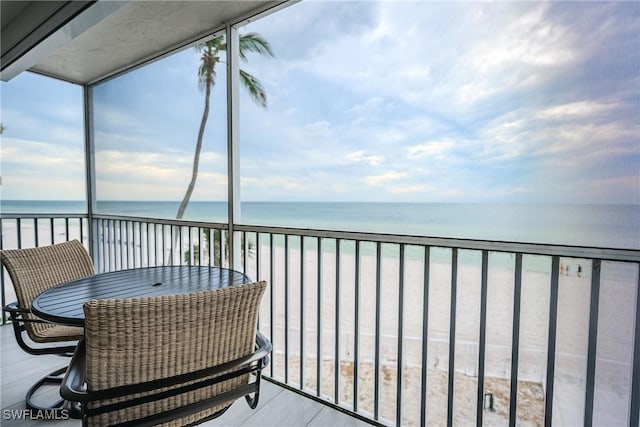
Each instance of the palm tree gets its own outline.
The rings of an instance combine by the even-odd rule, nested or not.
[[[176,219],[182,219],[194,189],[197,178],[202,141],[209,113],[210,99],[211,90],[216,81],[216,66],[220,61],[219,53],[227,50],[227,44],[223,36],[219,35],[204,43],[197,45],[196,49],[202,54],[198,73],[200,89],[205,92],[205,104],[197,139],[193,163],[191,179],[177,213]],[[269,43],[256,33],[251,33],[239,36],[239,55],[242,61],[247,61],[247,53],[252,52],[267,56],[274,56]],[[242,84],[248,91],[253,100],[259,105],[266,108],[267,104],[266,94],[260,82],[256,77],[241,69],[239,73]]]

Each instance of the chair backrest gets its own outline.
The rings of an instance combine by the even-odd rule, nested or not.
[[[77,240],[36,248],[0,250],[0,258],[8,272],[14,287],[20,308],[29,309],[36,296],[54,286],[67,282],[90,276],[95,274],[94,266],[89,255],[83,245]],[[25,323],[26,330],[30,338],[37,341],[41,331],[50,325],[41,323]],[[29,313],[26,318],[34,318]]]
[[[115,300],[93,300],[85,303],[86,378],[87,390],[92,392],[165,378],[213,367],[252,353],[255,345],[258,310],[266,285],[265,281],[208,291],[175,295]],[[124,422],[179,408],[212,397],[249,382],[248,374],[218,384],[161,400],[92,417],[88,421],[88,425],[98,426]],[[176,426],[186,425],[206,418],[230,406],[233,401],[172,422]],[[88,408],[94,409],[114,402],[113,399],[87,403]]]

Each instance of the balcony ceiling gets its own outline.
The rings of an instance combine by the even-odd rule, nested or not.
[[[147,61],[176,48],[187,45],[223,28],[225,24],[238,22],[282,4],[282,1],[247,0],[225,1],[209,0],[187,1],[85,1],[0,1],[2,21],[2,80],[6,81],[26,69],[69,81],[84,84],[94,83],[123,70]]]

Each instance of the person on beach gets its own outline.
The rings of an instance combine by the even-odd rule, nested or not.
[[[560,275],[564,275],[564,264],[560,264]]]
[[[568,277],[569,276],[569,272],[570,268],[568,264],[565,268],[565,273]]]
[[[580,277],[581,277],[582,270],[582,266],[579,264],[577,268],[577,276]]]

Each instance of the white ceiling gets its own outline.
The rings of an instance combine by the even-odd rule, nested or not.
[[[284,1],[244,0],[227,1],[215,0],[183,1],[102,1],[91,4],[80,12],[69,12],[77,15],[65,25],[60,25],[60,8],[72,4],[77,6],[79,2],[57,2],[57,19],[53,22],[43,19],[43,2],[15,1],[2,1],[2,38],[20,39],[23,34],[15,35],[16,28],[21,28],[27,41],[32,33],[23,23],[28,22],[39,31],[50,33],[46,40],[35,38],[19,59],[9,67],[2,67],[2,79],[7,80],[23,69],[28,69],[76,83],[89,84],[193,42],[224,28],[225,23],[233,24],[282,5]],[[4,61],[7,47],[3,42],[2,51]],[[39,9],[38,17],[33,14]],[[27,11],[31,14],[25,18]]]

